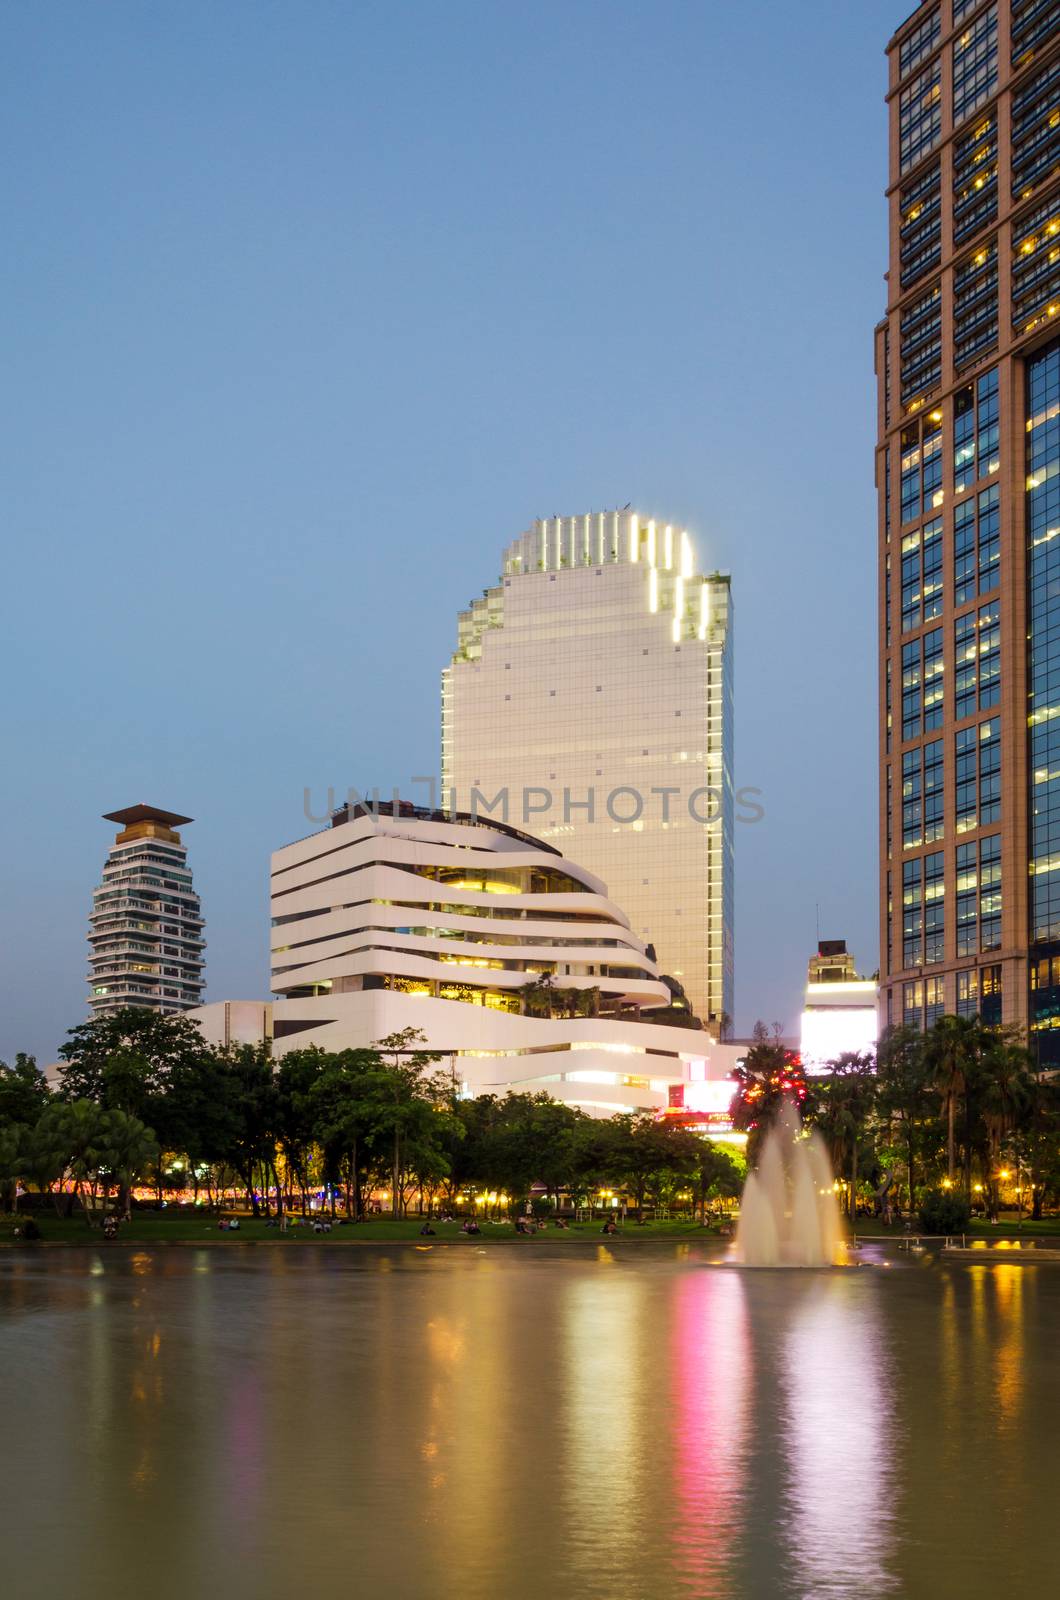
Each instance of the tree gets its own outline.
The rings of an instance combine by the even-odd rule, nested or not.
[[[33,1056],[19,1052],[12,1067],[0,1061],[0,1128],[14,1124],[26,1127],[34,1124],[49,1099],[48,1085]]]
[[[210,1053],[197,1023],[182,1014],[166,1014],[139,1007],[125,1007],[107,1016],[97,1017],[70,1030],[66,1043],[60,1048],[62,1097],[69,1100],[88,1099],[106,1107],[144,1116],[151,1108],[151,1101],[162,1093],[176,1064]]]
[[[429,1070],[440,1060],[438,1054],[421,1049],[426,1037],[417,1030],[409,1028],[378,1041],[375,1048],[391,1057],[386,1073],[378,1076],[375,1081],[374,1112],[377,1127],[388,1134],[391,1142],[391,1199],[393,1216],[400,1216],[404,1209],[405,1174],[411,1145],[422,1159],[423,1141],[439,1143],[441,1128],[435,1129],[423,1111],[441,1107],[452,1094],[451,1083]]]
[[[746,1173],[746,1163],[723,1145],[706,1139],[699,1139],[694,1178],[696,1196],[700,1221],[704,1220],[707,1201],[711,1199],[732,1199],[740,1197]]]
[[[185,1153],[196,1199],[203,1176],[209,1188],[212,1171],[226,1165],[238,1165],[234,1158],[246,1125],[242,1101],[243,1083],[237,1064],[224,1052],[205,1051],[182,1056],[170,1069],[167,1091],[161,1104],[155,1106],[153,1125],[162,1147]]]
[[[65,1112],[65,1108],[53,1101],[42,1113],[35,1125],[23,1132],[20,1140],[19,1165],[21,1176],[35,1187],[42,1196],[52,1191],[57,1213],[61,1215],[64,1207],[64,1199],[61,1193],[53,1193],[53,1187],[64,1171],[65,1159],[62,1139],[58,1121]]]
[[[102,1156],[103,1113],[98,1105],[86,1098],[70,1101],[54,1101],[43,1113],[38,1126],[43,1146],[53,1151],[60,1162],[59,1176],[68,1175],[74,1183],[74,1198],[80,1202],[87,1223],[91,1226],[94,1201],[101,1174]]]
[[[326,1068],[329,1054],[316,1046],[289,1052],[283,1056],[275,1075],[276,1091],[276,1130],[283,1152],[287,1173],[297,1181],[301,1196],[303,1216],[307,1210],[311,1171],[318,1143],[317,1106],[313,1093]]]
[[[518,990],[522,1014],[530,1016],[539,1016],[553,1018],[558,997],[557,988],[553,975],[547,971],[528,981]]]
[[[763,1023],[755,1024],[754,1042],[742,1064],[735,1067],[732,1075],[739,1083],[730,1108],[735,1130],[748,1133],[747,1156],[750,1166],[756,1165],[758,1148],[764,1135],[772,1126],[783,1103],[789,1101],[798,1107],[801,1115],[809,1093],[805,1075],[799,1057],[781,1044],[778,1035],[771,1038]]]
[[[947,1177],[952,1186],[955,1170],[955,1130],[957,1109],[966,1093],[969,1078],[975,1071],[986,1042],[987,1031],[978,1017],[943,1015],[925,1037],[925,1058],[931,1083],[940,1095],[947,1122]]]
[[[901,1026],[887,1029],[881,1037],[877,1051],[878,1105],[882,1115],[899,1126],[905,1160],[910,1210],[916,1205],[915,1165],[918,1143],[922,1136],[923,1126],[933,1111],[931,1072],[924,1050],[924,1036],[917,1030]]]
[[[1031,1072],[1031,1057],[1011,1031],[998,1030],[988,1039],[979,1063],[976,1085],[976,1104],[985,1132],[986,1154],[984,1178],[990,1216],[997,1218],[1000,1202],[998,1176],[1003,1138],[1030,1113],[1034,1098],[1034,1082]]]
[[[844,1052],[828,1064],[829,1072],[818,1084],[818,1102],[814,1114],[814,1121],[831,1149],[833,1166],[840,1170],[844,1161],[850,1174],[849,1217],[853,1223],[857,1216],[858,1151],[874,1105],[876,1088],[874,1059],[869,1053]]]
[[[309,1091],[315,1136],[323,1150],[325,1171],[331,1179],[343,1177],[345,1184],[346,1212],[360,1219],[363,1214],[363,1178],[369,1159],[375,1150],[382,1132],[379,1110],[382,1097],[381,1078],[386,1068],[378,1051],[361,1049],[326,1054],[321,1071]]]
[[[12,1122],[5,1125],[0,1124],[0,1210],[13,1212],[17,1210],[18,1182],[22,1169],[23,1144],[26,1131],[23,1125]]]
[[[129,1217],[131,1209],[131,1187],[135,1180],[145,1174],[150,1166],[158,1163],[159,1151],[153,1132],[131,1114],[116,1109],[100,1112],[95,1147],[95,1152],[101,1172],[114,1178],[119,1185],[119,1209],[123,1217]]]
[[[674,1180],[689,1180],[696,1170],[699,1156],[697,1136],[671,1122],[660,1120],[653,1111],[640,1110],[634,1112],[620,1113],[609,1119],[610,1132],[604,1148],[605,1172],[616,1185],[627,1188],[634,1198],[638,1220],[642,1220],[645,1202],[650,1194],[657,1197],[674,1187]]]

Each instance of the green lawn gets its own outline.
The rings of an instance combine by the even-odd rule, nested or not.
[[[238,1233],[219,1231],[216,1220],[202,1214],[134,1212],[131,1221],[120,1226],[119,1243],[149,1245],[210,1243],[233,1247],[242,1242],[261,1242],[281,1246],[296,1240],[321,1245],[391,1242],[431,1243],[421,1238],[422,1218],[416,1217],[397,1221],[376,1217],[355,1225],[346,1223],[323,1235],[314,1234],[311,1227],[292,1226],[286,1235],[260,1221],[241,1217]],[[603,1222],[577,1223],[564,1230],[550,1226],[530,1238],[516,1234],[512,1223],[482,1223],[480,1236],[462,1235],[459,1223],[432,1222],[436,1239],[462,1244],[484,1244],[507,1241],[532,1248],[535,1242],[610,1242],[602,1233]],[[643,1226],[628,1220],[614,1238],[643,1242],[712,1237],[712,1231],[684,1220],[646,1222]],[[82,1218],[64,1219],[42,1213],[37,1218],[44,1243],[101,1244],[100,1230],[88,1228]],[[18,1243],[13,1234],[18,1219],[0,1216],[0,1245]]]
[[[1017,1222],[1016,1213],[1005,1213],[997,1224],[988,1223],[974,1218],[963,1231],[968,1237],[992,1239],[1044,1236],[1060,1236],[1060,1217],[1046,1218],[1039,1222],[1024,1219],[1022,1223]],[[861,1217],[857,1220],[856,1234],[863,1238],[902,1238],[905,1233],[904,1221],[887,1226],[877,1219]],[[914,1219],[911,1231],[915,1234],[918,1230],[918,1225]]]

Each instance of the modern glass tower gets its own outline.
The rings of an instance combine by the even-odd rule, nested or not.
[[[204,942],[200,902],[187,867],[187,850],[175,828],[193,819],[141,804],[104,816],[121,826],[104,866],[101,884],[94,892],[90,928],[90,1005],[93,1016],[106,1015],[129,1005],[165,1012],[177,1012],[201,1005],[203,993]]]
[[[881,916],[882,1021],[927,1026],[944,1011],[1027,1025],[1043,1061],[1060,1060],[1060,4],[1052,0],[924,0],[888,44],[890,145],[888,309],[877,330],[880,630]]]
[[[634,933],[653,947],[662,971],[680,982],[701,1022],[717,1031],[732,1012],[733,947],[732,608],[728,575],[698,575],[688,532],[627,510],[539,520],[505,552],[501,580],[459,616],[457,648],[442,681],[442,774],[447,806],[499,817],[554,843],[604,881],[611,897],[627,911]]]

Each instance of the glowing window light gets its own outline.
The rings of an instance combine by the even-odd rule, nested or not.
[[[629,538],[630,544],[629,549],[631,562],[639,561],[639,518],[634,514],[630,516],[629,529]]]
[[[647,548],[649,564],[653,567],[656,565],[656,524],[654,520],[649,520],[647,527]]]
[[[604,513],[598,513],[598,563],[602,565],[605,559],[604,552],[605,547],[604,542],[605,538],[604,527]]]
[[[681,575],[686,578],[691,577],[693,572],[693,556],[691,543],[686,529],[681,531]]]
[[[672,525],[667,524],[664,530],[664,564],[667,571],[672,570],[673,566],[673,530]]]

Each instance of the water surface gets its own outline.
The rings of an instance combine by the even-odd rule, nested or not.
[[[742,1272],[718,1268],[708,1246],[603,1244],[597,1250],[533,1240],[501,1245],[330,1249],[309,1245],[0,1252],[0,1426],[4,1457],[3,1600],[191,1597],[386,1596],[388,1600],[589,1600],[927,1598],[1055,1592],[1060,1268],[885,1257],[845,1273]]]

